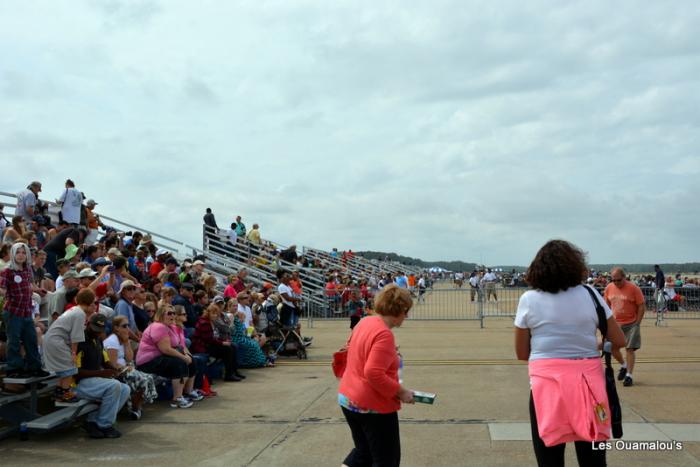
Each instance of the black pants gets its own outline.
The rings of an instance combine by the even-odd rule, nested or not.
[[[209,355],[215,358],[222,358],[224,365],[226,378],[234,375],[238,368],[237,363],[237,350],[235,345],[231,344],[230,346],[218,345],[212,345],[207,348]]]
[[[566,443],[548,447],[544,443],[539,434],[534,403],[531,392],[529,405],[533,445],[537,461],[539,467],[556,467],[565,465],[565,453]],[[592,442],[582,441],[577,441],[575,443],[576,455],[580,467],[605,467],[606,463],[605,450],[592,450]]]
[[[344,464],[350,467],[399,467],[401,454],[400,447],[398,412],[388,414],[360,414],[341,408],[351,430],[355,447],[345,459]]]

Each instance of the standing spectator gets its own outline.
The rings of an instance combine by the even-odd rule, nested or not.
[[[595,450],[592,441],[605,441],[611,437],[610,413],[597,336],[598,321],[597,306],[593,301],[602,302],[597,294],[581,284],[585,276],[586,266],[583,252],[572,244],[562,240],[553,240],[546,243],[538,252],[529,267],[526,280],[533,289],[525,292],[520,298],[515,320],[515,350],[518,360],[528,360],[531,392],[529,403],[533,449],[539,466],[564,466],[566,443],[574,440],[579,466],[605,466],[605,450]],[[600,303],[604,310],[608,329],[607,336],[614,348],[623,344],[622,333],[607,305]]]
[[[291,276],[287,271],[281,269],[277,271],[277,275],[279,278],[278,292],[282,302],[282,308],[280,312],[280,318],[283,325],[290,326],[296,322],[297,309],[297,305],[301,302],[300,298],[296,297],[292,289],[289,284]]]
[[[477,271],[472,271],[469,278],[470,292],[470,301],[472,301],[473,302],[478,292],[480,284],[480,282]]]
[[[246,227],[244,223],[243,224],[242,219],[240,215],[238,215],[235,221],[236,225],[235,229],[237,236],[241,238],[245,238],[246,236]]]
[[[37,181],[32,181],[27,188],[28,189],[22,191],[17,194],[17,203],[14,216],[20,216],[27,222],[29,222],[33,216],[39,213],[36,207],[38,199],[38,193],[42,191],[42,184]]]
[[[11,246],[9,267],[0,271],[0,297],[4,297],[4,310],[2,314],[2,320],[5,324],[7,337],[6,358],[7,362],[6,375],[10,377],[43,376],[48,375],[41,370],[41,362],[38,351],[37,336],[32,314],[33,310],[32,297],[33,291],[42,295],[46,292],[33,285],[33,278],[31,264],[31,255],[28,245],[21,243],[17,243]],[[22,343],[24,347],[24,359],[21,352]]]
[[[106,318],[99,314],[95,314],[90,317],[82,342],[78,347],[77,364],[79,369],[77,377],[78,382],[76,392],[80,399],[99,401],[99,409],[90,413],[83,427],[91,438],[119,438],[122,434],[113,427],[118,413],[130,397],[131,391],[129,386],[117,380],[118,372],[106,359],[102,341],[105,331]]]
[[[296,264],[298,257],[296,250],[296,245],[291,245],[290,247],[280,252],[279,256],[282,260],[292,264]]]
[[[654,266],[655,274],[655,286],[657,290],[658,291],[660,291],[664,288],[665,284],[665,277],[663,272],[658,264]]]
[[[99,203],[94,201],[96,200],[90,199],[86,201],[86,210],[87,222],[88,234],[85,243],[88,245],[93,245],[97,242],[98,234],[98,229],[100,226],[104,227],[98,215],[94,211],[95,206]]]
[[[218,230],[218,227],[216,222],[215,217],[211,209],[212,208],[206,208],[206,212],[203,218],[204,224],[210,228]]]
[[[252,230],[247,234],[247,238],[253,245],[260,246],[261,242],[261,236],[259,230],[259,225],[256,223],[252,225]]]
[[[9,224],[10,226],[10,221],[6,218],[4,212],[3,213],[4,208],[4,204],[0,202],[0,234]]]
[[[75,183],[69,179],[65,183],[65,189],[61,196],[57,201],[61,208],[62,219],[68,223],[76,226],[80,224],[81,212],[81,208],[83,201],[83,197],[81,192],[75,188]]]
[[[48,371],[53,372],[60,378],[54,392],[54,399],[61,402],[76,402],[77,398],[71,389],[72,377],[78,373],[76,365],[76,357],[78,350],[78,345],[85,340],[85,322],[95,311],[95,295],[93,291],[87,288],[80,291],[76,297],[77,305],[68,310],[52,323],[44,338],[43,354],[45,367]]]
[[[485,301],[489,301],[490,296],[493,295],[495,301],[498,302],[496,291],[496,286],[498,279],[495,273],[489,268],[486,273],[483,277],[481,281],[485,286],[486,292],[486,296]]]
[[[624,269],[617,267],[611,271],[611,283],[606,288],[604,294],[605,300],[614,313],[615,319],[622,329],[625,337],[626,357],[626,362],[618,348],[613,350],[613,356],[621,365],[618,375],[618,380],[623,380],[623,386],[633,386],[633,371],[635,366],[636,352],[641,346],[641,337],[640,328],[645,312],[645,300],[641,289],[631,282],[626,280]]]
[[[375,303],[376,316],[370,316],[361,320],[354,329],[347,353],[347,364],[338,389],[338,402],[350,428],[355,446],[342,464],[348,466],[370,465],[399,466],[401,456],[398,413],[402,403],[413,403],[413,392],[400,384],[398,375],[400,361],[392,329],[401,326],[412,305],[412,300],[408,291],[395,285],[389,285],[380,292]]]
[[[56,262],[58,258],[65,258],[67,251],[67,247],[71,245],[80,246],[84,240],[87,233],[85,227],[68,227],[59,233],[49,241],[43,248],[47,253],[46,270],[56,278],[58,274],[56,267]]]

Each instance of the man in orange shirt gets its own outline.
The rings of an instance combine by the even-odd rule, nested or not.
[[[623,268],[615,267],[611,272],[611,283],[607,285],[604,294],[604,298],[612,310],[615,318],[625,334],[626,342],[626,353],[627,359],[626,364],[619,349],[613,350],[613,356],[622,365],[618,374],[618,380],[623,380],[623,386],[633,386],[633,371],[635,364],[635,353],[641,346],[640,326],[645,312],[645,300],[641,289],[633,283],[626,280]]]

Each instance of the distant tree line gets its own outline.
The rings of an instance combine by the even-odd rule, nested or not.
[[[368,259],[373,259],[382,260],[386,259],[410,266],[416,266],[424,268],[439,267],[451,271],[471,271],[481,267],[476,263],[461,261],[426,261],[416,258],[399,255],[395,253],[391,253],[371,251],[361,251],[356,254]],[[638,264],[592,264],[588,266],[597,271],[604,271],[608,272],[614,267],[619,266],[624,268],[626,272],[633,274],[646,273],[652,273],[654,264],[648,264],[640,263]],[[700,262],[692,262],[688,263],[659,263],[662,270],[667,274],[675,273],[688,274],[688,273],[697,274],[700,270]],[[504,271],[511,271],[522,272],[526,270],[526,266],[511,266],[491,265],[491,267],[500,268]]]

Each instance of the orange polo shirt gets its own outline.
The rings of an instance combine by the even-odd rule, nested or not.
[[[604,294],[604,298],[610,307],[617,322],[621,325],[633,324],[638,318],[638,306],[646,302],[640,287],[626,280],[620,289],[614,283],[610,283],[606,288]]]

